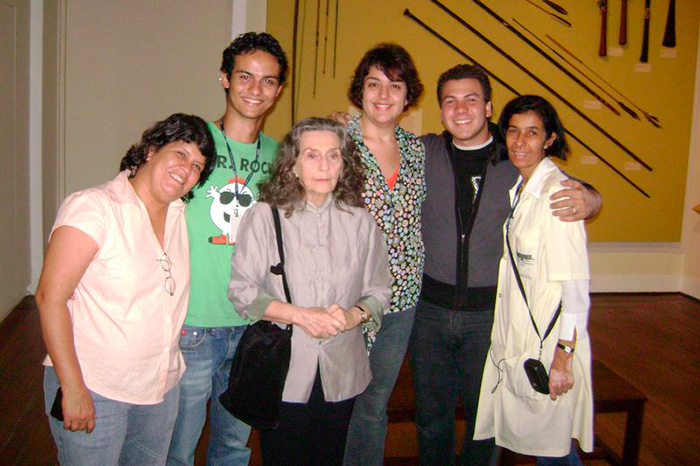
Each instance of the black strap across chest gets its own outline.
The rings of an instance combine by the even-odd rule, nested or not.
[[[561,300],[545,332],[544,336],[541,336],[533,315],[530,308],[524,288],[511,247],[509,240],[509,235],[510,225],[516,208],[520,200],[520,186],[517,187],[516,193],[516,197],[512,206],[510,214],[506,223],[506,230],[505,234],[507,247],[514,274],[520,291],[529,313],[530,318],[535,331],[540,341],[540,354],[542,349],[544,340],[549,336],[561,312]]]

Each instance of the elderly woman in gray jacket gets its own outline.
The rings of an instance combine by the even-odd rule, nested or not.
[[[290,366],[283,392],[279,429],[261,431],[261,447],[264,464],[341,464],[347,429],[355,397],[364,391],[372,378],[360,324],[377,330],[391,297],[391,278],[385,242],[373,218],[363,207],[364,180],[361,163],[343,126],[329,119],[309,118],[296,124],[282,142],[270,180],[261,185],[259,202],[247,212],[240,225],[228,294],[239,314],[254,321],[264,319],[294,326]],[[270,265],[279,262],[271,206],[280,208],[286,271],[293,303],[286,303],[281,278],[270,273]]]

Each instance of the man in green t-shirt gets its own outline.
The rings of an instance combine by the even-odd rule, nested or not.
[[[232,360],[239,340],[249,322],[236,313],[226,295],[230,274],[230,259],[235,246],[238,227],[243,214],[256,200],[258,193],[257,184],[268,177],[277,147],[275,139],[260,133],[264,120],[280,94],[286,77],[288,65],[285,54],[277,40],[267,33],[252,33],[241,34],[223,51],[220,80],[226,94],[226,110],[223,117],[208,123],[216,144],[217,162],[206,184],[196,189],[186,211],[191,260],[191,289],[188,313],[181,335],[180,346],[187,368],[181,381],[179,410],[168,458],[167,465],[193,465],[195,451],[206,417],[206,403],[211,397],[210,424],[211,433],[206,464],[246,465],[251,454],[246,446],[251,428],[227,412],[218,401],[219,395],[226,390]]]

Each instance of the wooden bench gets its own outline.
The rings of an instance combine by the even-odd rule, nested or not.
[[[613,465],[633,466],[638,462],[644,406],[647,399],[644,394],[601,362],[594,359],[592,369],[595,414],[612,413],[626,413],[627,417],[622,455],[617,454],[596,435],[596,450],[591,454],[582,454],[582,459],[604,459]],[[414,396],[411,369],[407,357],[404,361],[388,406],[389,423],[413,422],[415,418]],[[535,462],[532,458],[513,453],[503,449],[501,456],[501,466],[508,466],[523,462]],[[464,420],[464,412],[459,405],[456,411],[456,419]],[[411,464],[406,457],[401,462],[388,460],[386,464]]]

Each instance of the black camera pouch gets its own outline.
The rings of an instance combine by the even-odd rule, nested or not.
[[[550,393],[549,388],[549,380],[548,375],[544,366],[540,360],[529,358],[524,363],[524,369],[532,387],[535,391],[546,395]]]

